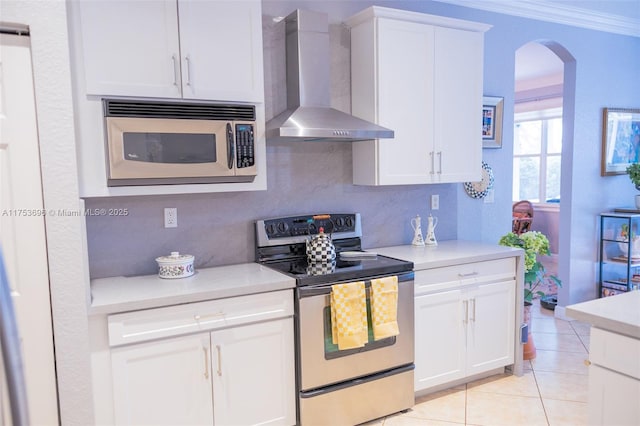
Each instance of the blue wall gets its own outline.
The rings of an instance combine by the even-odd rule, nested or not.
[[[293,1],[263,0],[265,47],[265,82],[267,119],[283,109],[281,88],[271,73],[279,53],[278,29],[270,17],[284,16],[297,7],[329,12],[332,48],[332,100],[338,108],[348,110],[348,33],[339,23],[353,14],[373,4],[482,22],[494,25],[486,34],[484,73],[484,95],[504,97],[503,149],[483,149],[483,158],[493,169],[495,177],[495,203],[489,203],[469,198],[459,184],[371,188],[351,186],[351,146],[337,143],[288,145],[267,143],[268,192],[102,199],[87,200],[88,207],[128,207],[132,213],[128,218],[87,217],[91,275],[95,277],[125,274],[154,273],[154,258],[175,249],[195,254],[197,267],[253,261],[253,219],[273,216],[336,210],[362,212],[366,247],[409,243],[411,239],[409,220],[416,213],[425,216],[429,213],[427,198],[431,194],[441,194],[441,205],[438,238],[442,240],[454,238],[494,242],[511,227],[511,211],[514,68],[515,50],[530,41],[551,41],[566,52],[565,81],[565,114],[568,118],[563,156],[563,178],[559,272],[565,284],[560,294],[560,306],[595,297],[597,250],[597,214],[615,207],[632,206],[635,190],[626,176],[600,177],[602,107],[640,108],[640,38],[618,35],[427,1]],[[179,228],[165,230],[162,226],[162,207],[178,207]]]

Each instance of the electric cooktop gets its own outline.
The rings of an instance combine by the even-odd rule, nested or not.
[[[329,214],[297,216],[260,220],[256,221],[256,261],[295,278],[298,286],[303,286],[361,280],[387,275],[392,275],[413,270],[413,263],[364,251],[361,247],[361,217],[357,212],[347,214]],[[319,233],[321,227],[331,236],[337,254],[335,261],[323,263],[309,262],[306,255],[306,241]]]

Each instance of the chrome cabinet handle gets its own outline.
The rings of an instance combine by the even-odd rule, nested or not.
[[[209,364],[208,347],[203,347],[204,361],[205,368],[204,375],[205,379],[209,379]]]
[[[217,374],[218,376],[222,376],[222,368],[221,353],[221,349],[220,345],[216,345],[217,352],[218,358],[218,363]]]
[[[439,158],[439,169],[438,174],[442,174],[442,153],[440,150],[437,154]]]
[[[465,300],[463,301],[465,309],[465,314],[463,322],[465,324],[469,323],[468,322],[468,300]]]
[[[465,278],[474,276],[478,275],[478,272],[473,272],[469,273],[460,273],[457,275],[461,278]]]
[[[188,54],[186,57],[185,55],[186,72],[187,82],[186,80],[186,85],[189,86],[191,85],[190,80],[190,60]]]
[[[178,86],[177,69],[177,59],[175,53],[173,56],[172,54],[173,69],[174,79],[173,84],[174,86]]]
[[[476,316],[476,301],[474,297],[472,300],[471,298],[472,308],[472,317],[470,321],[471,321],[475,322]]]
[[[429,153],[429,154],[431,158],[431,169],[430,174],[433,175],[435,171],[435,160],[434,153],[433,151]]]

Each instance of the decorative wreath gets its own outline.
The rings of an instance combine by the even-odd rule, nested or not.
[[[489,190],[493,188],[494,182],[494,177],[492,169],[486,162],[482,161],[482,177],[480,181],[476,182],[467,182],[463,183],[465,190],[470,197],[478,199],[484,198],[488,194]]]

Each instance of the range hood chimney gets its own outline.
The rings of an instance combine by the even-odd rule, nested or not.
[[[355,141],[394,137],[394,131],[345,113],[330,107],[330,60],[328,18],[326,14],[303,10],[296,10],[285,18],[286,30],[286,58],[287,110],[270,120],[266,126],[266,137],[268,141],[313,141],[328,140]]]

